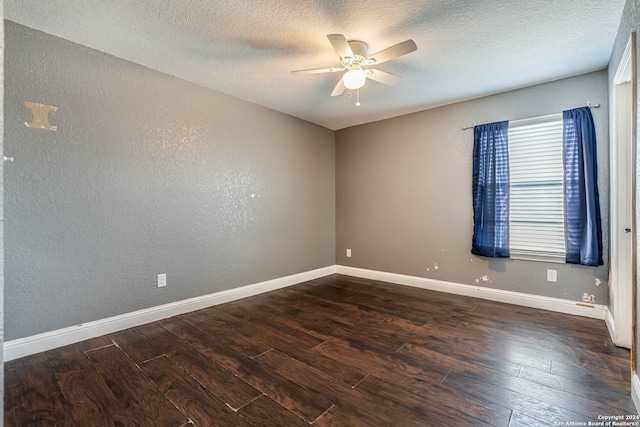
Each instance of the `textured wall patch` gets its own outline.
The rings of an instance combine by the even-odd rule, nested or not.
[[[57,126],[52,126],[49,122],[48,115],[50,111],[57,111],[57,107],[38,103],[34,102],[25,101],[24,105],[28,107],[32,110],[33,120],[30,122],[25,122],[25,125],[28,127],[41,129],[53,131],[57,131]]]

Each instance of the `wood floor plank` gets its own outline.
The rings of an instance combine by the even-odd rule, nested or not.
[[[419,359],[411,355],[396,353],[383,353],[359,346],[351,346],[347,344],[336,342],[328,342],[315,348],[314,350],[326,355],[337,360],[342,360],[359,367],[368,372],[383,376],[388,372],[394,372],[400,375],[409,375],[415,377],[423,377],[430,378],[439,382],[446,376],[449,371],[447,367],[431,360],[425,359]]]
[[[241,318],[233,315],[224,310],[220,310],[220,306],[216,306],[192,312],[194,314],[201,313],[206,316],[207,320],[213,321],[225,326],[229,329],[235,329],[245,325],[250,321],[247,319]]]
[[[502,363],[504,372],[511,372],[521,364],[548,371],[551,365],[551,360],[547,357],[542,357],[515,351],[511,342],[502,337],[484,333],[478,333],[470,334],[462,328],[456,327],[444,327],[440,324],[434,323],[429,323],[419,326],[399,319],[393,320],[389,319],[379,323],[374,327],[387,330],[388,334],[394,333],[408,343],[435,350],[440,349],[444,354],[448,354],[455,350],[465,353],[471,352],[474,357],[482,357],[490,364]],[[366,334],[368,329],[374,326],[368,326],[360,332]]]
[[[365,370],[326,356],[311,349],[289,349],[278,347],[280,351],[297,360],[309,366],[322,372],[343,383],[350,386],[354,386],[366,377],[367,373]]]
[[[15,418],[15,414],[16,408],[11,407],[13,408],[4,411],[3,424],[4,427],[12,427],[17,426],[17,422]]]
[[[209,358],[198,353],[178,350],[175,352],[170,352],[168,356],[173,362],[182,367],[199,383],[231,408],[237,410],[263,393],[230,372],[220,366]]]
[[[546,426],[597,420],[598,414],[622,414],[636,412],[630,396],[630,352],[614,346],[602,321],[339,275],[330,276],[56,349],[5,364],[4,426],[103,426],[154,425],[171,426],[351,426]]]
[[[515,411],[528,415],[549,424],[566,422],[568,420],[581,420],[586,421],[595,419],[595,416],[587,416],[561,406],[562,402],[548,403],[548,402],[529,395],[498,386],[463,374],[452,373],[444,380],[443,385],[448,385],[453,390],[463,393],[467,393],[486,400],[500,404]]]
[[[239,333],[237,329],[232,330],[219,323],[210,321],[205,314],[196,312],[197,313],[189,313],[178,317],[208,334],[215,337],[222,342],[222,344],[237,351],[242,354],[250,357],[258,355],[266,351],[270,350],[270,346],[259,341],[254,340]]]
[[[436,343],[435,341],[427,345],[421,345],[407,344],[402,348],[397,351],[402,354],[409,354],[419,357],[424,357],[437,362],[445,366],[451,370],[460,371],[470,370],[472,371],[485,368],[491,369],[517,377],[523,366],[498,357],[492,357],[482,351],[478,351],[474,352],[472,348],[468,350],[457,347],[446,348],[442,343]]]
[[[360,323],[347,328],[340,327],[333,331],[332,336],[341,338],[351,342],[357,341],[360,342],[366,342],[370,348],[378,348],[383,351],[395,351],[404,345],[407,341],[405,337],[394,332],[389,332],[383,328],[378,328],[373,325]]]
[[[139,329],[151,345],[159,351],[166,352],[167,356],[179,366],[185,369],[188,373],[193,378],[232,409],[236,410],[261,395],[262,393],[238,377],[215,362],[213,358],[207,357],[195,351],[186,343],[180,340],[173,334],[159,324],[152,324]]]
[[[142,370],[168,399],[189,419],[197,426],[244,427],[249,427],[248,423],[222,401],[208,391],[186,373],[183,368],[179,367],[166,357],[158,357],[141,365]]]
[[[99,374],[91,366],[85,366],[76,370],[64,372],[57,375],[59,385],[64,396],[70,403],[70,413],[77,425],[81,425],[88,420],[93,420],[93,426],[123,426],[132,425],[127,414],[123,410],[112,393]]]
[[[213,338],[191,325],[179,319],[172,319],[161,323],[165,328],[192,346],[194,350],[206,356],[214,358],[219,364],[274,400],[281,405],[297,414],[307,421],[312,422],[331,406],[330,402],[289,381],[269,370],[263,368],[259,363],[231,348],[221,344],[218,337]]]
[[[327,295],[333,295],[338,303],[350,305],[363,312],[368,312],[375,309],[379,315],[386,316],[392,316],[401,313],[403,318],[414,321],[425,323],[429,320],[429,314],[421,310],[417,310],[410,306],[400,305],[380,297],[374,293],[357,292],[357,290],[349,289],[350,290],[337,288],[337,292],[330,293]],[[326,288],[319,297],[327,298]],[[349,321],[346,326],[355,323]],[[331,290],[333,286],[329,285],[327,288]]]
[[[490,401],[481,396],[476,396],[463,389],[455,388],[443,383],[417,378],[410,379],[389,375],[382,378],[370,376],[357,387],[370,387],[371,382],[375,383],[374,387],[379,387],[379,382],[386,384],[380,387],[385,388],[387,384],[403,391],[417,395],[424,403],[424,407],[431,411],[434,406],[448,414],[457,414],[463,412],[457,416],[461,420],[470,418],[477,419],[490,425],[504,425],[504,420],[507,419],[511,410],[500,402]]]
[[[473,319],[472,323],[468,323],[463,326],[471,334],[482,334],[488,338],[497,337],[510,343],[509,348],[521,353],[529,354],[535,357],[546,358],[550,360],[582,367],[609,370],[617,373],[621,368],[629,366],[628,357],[613,356],[604,358],[602,353],[588,348],[581,348],[569,341],[553,335],[540,337],[538,328],[526,327],[518,327],[514,329],[514,325],[497,320],[492,326],[489,320]],[[623,354],[629,353],[623,350]]]
[[[188,419],[176,409],[158,389],[149,382],[136,365],[125,356],[120,349],[114,346],[110,346],[88,352],[89,358],[92,362],[92,366],[101,374],[117,401],[126,412],[128,418],[139,425],[158,426],[181,426],[187,423]]]
[[[13,381],[9,370],[7,364],[4,364],[4,376],[5,382],[3,399],[4,411],[4,419],[3,426],[7,427],[11,427],[16,426],[15,412],[16,408],[13,397],[13,391],[12,387],[6,385],[12,385]]]
[[[239,416],[247,420],[253,427],[264,427],[282,426],[301,427],[310,425],[292,412],[281,406],[266,395],[263,395],[247,404],[238,411]]]
[[[362,417],[355,413],[347,409],[336,406],[333,406],[312,424],[313,426],[322,427],[342,427],[346,426],[353,427],[371,427],[372,425],[370,420]],[[383,420],[376,420],[376,424],[372,424],[374,425],[383,427],[388,426],[398,426],[398,423],[394,424],[389,421],[385,423]]]
[[[60,373],[80,369],[90,364],[86,352],[87,351],[111,345],[114,344],[108,336],[102,336],[96,338],[76,343],[66,346],[46,351],[45,355],[54,373]]]
[[[507,427],[538,427],[544,425],[544,421],[535,418],[531,416],[514,410],[511,419]],[[578,420],[568,420],[564,423],[572,422],[582,422],[582,418]],[[563,422],[558,422],[558,426]]]
[[[323,355],[308,349],[285,343],[280,339],[274,347],[288,355],[331,375],[349,385],[354,385],[366,376],[366,372],[361,369]],[[236,317],[241,316],[251,321],[251,324],[261,324],[261,331],[269,336],[278,335],[282,329],[301,335],[319,338],[296,321],[297,317],[274,315],[274,311],[261,309],[257,312],[237,304],[226,304],[221,307],[229,316]],[[330,327],[329,335],[335,329]]]
[[[293,288],[287,288],[278,291],[278,296],[272,294],[265,298],[270,302],[277,301],[277,304],[272,303],[258,308],[268,312],[272,315],[290,315],[303,325],[305,322],[316,323],[326,321],[337,326],[349,326],[359,322],[366,318],[380,318],[380,314],[374,311],[368,309],[364,310],[354,304],[347,304],[323,298],[316,295],[310,295]],[[257,307],[251,307],[252,311]]]
[[[490,374],[486,373],[480,374],[469,372],[463,373],[450,373],[444,382],[460,389],[471,390],[478,395],[491,399],[496,402],[507,401],[510,408],[535,417],[539,419],[547,419],[551,416],[554,417],[554,422],[562,419],[585,420],[595,420],[598,414],[613,411],[620,412],[620,410],[602,405],[597,402],[593,402],[575,395],[515,377],[495,372]],[[569,413],[569,418],[562,416],[555,418],[555,413]],[[540,413],[535,413],[539,408],[546,408]]]
[[[430,304],[426,305],[420,303],[424,298],[424,290],[407,286],[397,285],[390,288],[387,283],[368,280],[365,279],[362,283],[355,283],[352,277],[344,276],[337,276],[339,280],[333,282],[331,285],[337,287],[344,287],[348,292],[349,296],[358,295],[362,295],[362,302],[369,305],[373,301],[370,297],[374,295],[378,297],[382,295],[388,300],[400,305],[414,308],[417,312],[428,314],[429,316],[447,314],[461,314],[470,312],[474,310],[477,304],[475,299],[463,296],[436,292],[431,292],[430,299]],[[373,304],[371,309],[378,310],[376,304]]]
[[[549,370],[552,374],[560,377],[581,379],[587,381],[591,384],[601,384],[604,386],[614,386],[622,390],[628,390],[630,387],[630,366],[625,370],[629,375],[624,375],[621,369],[604,369],[591,366],[589,367],[582,367],[574,365],[570,363],[565,363],[553,360]]]
[[[128,356],[132,360],[137,363],[141,363],[148,360],[164,355],[164,349],[155,345],[137,328],[132,328],[108,335],[112,341],[116,343]]]
[[[140,363],[150,359],[164,355],[173,345],[172,340],[173,338],[159,323],[155,322],[146,324],[109,335],[119,339],[113,341],[130,359],[137,363]],[[118,336],[120,332],[127,333],[130,332],[134,339],[124,339]],[[143,349],[138,348],[139,344]]]
[[[520,320],[513,319],[510,321],[505,318],[494,319],[483,317],[470,316],[463,325],[477,333],[492,337],[503,337],[523,348],[528,348],[542,353],[551,351],[562,355],[564,359],[584,364],[593,364],[597,366],[602,366],[601,356],[607,355],[612,356],[608,359],[617,362],[617,366],[625,366],[628,358],[625,350],[612,346],[605,345],[602,337],[605,331],[600,334],[591,333],[590,337],[599,336],[595,343],[591,341],[585,341],[581,338],[576,337],[573,331],[549,326],[541,327],[533,323],[525,323]],[[542,310],[539,316],[544,317]],[[595,319],[584,319],[590,321]]]
[[[25,358],[8,362],[8,368],[12,382],[12,393],[14,397],[15,410],[14,414],[16,425],[23,426],[40,426],[73,425],[74,422],[70,415],[70,404],[64,397],[58,386],[53,372],[44,354],[40,353]]]
[[[320,310],[314,310],[302,305],[298,308],[296,302],[287,300],[287,302],[283,301],[279,304],[274,304],[254,310],[244,309],[241,307],[234,307],[234,314],[249,318],[255,323],[259,322],[263,319],[294,329],[301,330],[313,336],[317,336],[323,338],[330,336],[335,329],[340,327],[353,325],[352,319],[341,319],[329,310],[324,309]]]
[[[630,387],[622,389],[612,385],[593,382],[579,378],[570,378],[558,376],[549,372],[545,372],[528,367],[523,367],[517,377],[533,382],[580,396],[590,400],[595,400],[614,408],[620,408],[623,410],[633,411],[635,408],[628,403],[628,397],[631,392]]]
[[[266,322],[254,323],[249,323],[239,328],[235,329],[236,332],[253,341],[260,341],[264,343],[266,347],[281,349],[310,349],[324,342],[324,340],[316,336],[305,333],[300,330],[285,326],[279,326],[276,328],[268,324],[268,319]]]
[[[174,353],[170,353],[169,356],[173,362],[182,367],[197,381],[204,387],[234,410],[240,408],[263,393],[241,379],[212,361],[208,358],[198,353],[181,351]]]
[[[369,376],[358,385],[358,389],[374,394],[387,401],[394,402],[400,405],[407,407],[409,413],[413,415],[417,421],[423,425],[444,425],[448,426],[463,425],[485,426],[488,427],[507,426],[510,410],[503,408],[502,413],[490,414],[491,421],[487,422],[475,417],[469,413],[468,408],[461,410],[453,407],[440,404],[440,400],[436,401],[421,398],[415,394],[373,376]]]
[[[317,287],[303,287],[287,288],[282,290],[288,294],[288,303],[293,306],[301,308],[305,313],[316,314],[320,317],[330,318],[341,323],[353,325],[365,321],[379,321],[386,317],[376,309],[368,306],[332,298],[332,292],[327,292],[328,288],[324,288],[323,292],[317,293]]]
[[[454,306],[447,307],[442,300],[443,293],[432,293],[436,300],[435,304],[425,307],[423,302],[419,299],[407,294],[407,291],[411,292],[415,290],[404,286],[394,286],[390,289],[388,284],[381,287],[376,287],[376,283],[372,281],[365,284],[355,284],[351,279],[340,275],[337,280],[327,283],[327,288],[337,290],[336,299],[379,312],[387,312],[392,316],[400,313],[407,318],[424,318],[423,324],[429,321],[429,315],[435,312],[464,313],[472,309],[475,305],[472,299],[461,300]],[[384,289],[383,293],[379,292]]]
[[[350,385],[355,385],[366,376],[366,372],[310,350],[325,341],[324,340],[286,325],[271,323],[268,319],[259,323],[248,323],[235,329],[237,333],[242,334],[247,338],[264,343],[268,347],[278,350],[343,382]]]
[[[328,317],[323,313],[316,312],[312,313],[305,312],[305,309],[293,307],[289,299],[281,301],[279,304],[253,304],[243,305],[231,303],[225,305],[222,309],[238,317],[245,318],[254,323],[258,323],[265,320],[273,326],[290,328],[298,330],[306,334],[325,339],[330,338],[335,330],[340,327],[349,326],[353,323],[347,320],[340,322]]]
[[[476,300],[476,308],[472,313],[477,317],[481,316],[494,321],[496,309],[500,311],[502,321],[512,322],[517,325],[531,325],[537,333],[542,335],[560,333],[561,336],[570,337],[579,337],[581,342],[596,344],[603,342],[596,336],[607,333],[606,325],[600,320],[589,318],[583,318],[581,322],[570,323],[566,323],[566,315],[560,313],[514,305],[503,303],[490,302],[486,300]]]
[[[365,393],[362,389],[349,387],[337,382],[331,377],[311,368],[296,360],[276,351],[270,351],[255,359],[261,363],[283,376],[299,384],[303,384],[308,389],[332,402],[335,406],[346,408],[352,413],[372,424],[383,422],[387,420],[395,420],[399,425],[408,426],[420,426],[424,424],[421,413],[417,414],[412,412],[411,408],[407,407],[396,401],[388,399],[371,392]]]
[[[459,407],[464,407],[466,412],[471,415],[474,421],[485,422],[490,425],[507,425],[510,410],[504,407],[470,395],[463,390],[452,390],[448,387],[440,384],[441,378],[417,374],[413,371],[409,378],[401,373],[406,369],[397,370],[389,364],[383,362],[371,367],[373,374],[365,378],[356,388],[363,388],[375,381],[375,385],[367,388],[372,391],[376,390],[380,391],[386,388],[394,388],[388,395],[402,395],[406,393],[413,393],[419,395],[424,401],[424,406],[433,411],[433,407],[447,407],[449,414],[453,413],[457,419],[465,419],[458,413]],[[450,365],[458,370],[461,363],[455,361]],[[435,358],[421,356],[417,359],[433,360]],[[341,353],[331,353],[337,357]],[[440,415],[448,419],[450,415]],[[343,357],[348,355],[342,352]]]

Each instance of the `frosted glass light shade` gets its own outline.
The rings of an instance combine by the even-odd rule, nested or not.
[[[352,69],[347,72],[343,77],[343,81],[346,88],[351,89],[358,89],[364,86],[366,78],[366,72],[361,69]]]

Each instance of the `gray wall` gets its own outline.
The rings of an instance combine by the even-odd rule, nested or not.
[[[623,13],[609,64],[608,83],[608,87],[612,87],[615,74],[625,49],[627,43],[632,32],[637,32],[636,36],[640,35],[640,0],[627,0]],[[636,217],[635,221],[636,225],[636,245],[640,242],[640,226],[640,177],[637,172],[640,172],[640,156],[636,155],[636,204],[635,209]],[[633,352],[636,358],[635,362],[634,371],[638,368],[640,361],[640,322],[636,324],[635,331],[634,344],[635,348]],[[638,118],[636,116],[636,137],[640,136],[640,101],[637,107]],[[636,265],[636,273],[640,273],[640,246],[636,246]],[[639,318],[637,314],[640,310],[640,292],[636,291],[636,323]],[[636,52],[637,67],[640,71],[640,52]],[[636,151],[640,154],[640,139],[636,139]],[[636,279],[636,285],[640,284],[640,275]],[[639,37],[636,40],[636,49],[638,49]],[[636,83],[637,87],[640,83],[640,78]]]
[[[594,111],[599,141],[600,187],[604,225],[608,223],[608,124],[607,73],[603,71],[334,132],[7,21],[6,100],[7,153],[17,158],[6,173],[6,309],[7,339],[14,339],[149,307],[334,264],[338,264],[569,299],[579,300],[583,292],[594,294],[598,303],[607,304],[607,265],[599,268],[525,261],[488,260],[470,255],[472,223],[471,192],[472,131],[461,132],[462,125],[543,115],[583,105],[589,100],[603,105]],[[24,101],[34,101],[59,107],[49,115],[56,133],[24,126],[32,117]],[[157,273],[168,273],[168,287],[157,290],[155,280]],[[558,283],[546,283],[546,268],[558,269]],[[345,248],[353,249],[353,258],[345,258]]]
[[[280,113],[239,100],[11,22],[6,22],[6,151],[17,160],[6,169],[6,338],[11,340],[162,304],[335,264],[335,139],[332,131]],[[49,114],[51,124],[59,128],[54,132],[24,126],[32,117],[25,100],[56,106],[58,110]],[[157,273],[167,273],[167,288],[155,288]]]
[[[580,301],[583,292],[594,294],[596,303],[608,304],[606,252],[604,266],[597,268],[564,264],[509,260],[490,260],[470,254],[473,221],[471,186],[473,130],[462,131],[460,127],[480,123],[518,119],[549,114],[585,105],[587,101],[601,103],[601,108],[593,110],[597,130],[598,146],[599,186],[605,238],[604,247],[608,247],[608,111],[606,70],[572,78],[456,104],[338,131],[336,135],[336,192],[337,202],[336,225],[337,264],[461,283]],[[547,268],[558,270],[558,283],[546,282]],[[345,248],[352,248],[352,258],[345,257]],[[604,283],[596,286],[596,278]]]

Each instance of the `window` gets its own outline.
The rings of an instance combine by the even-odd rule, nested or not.
[[[511,258],[542,260],[564,262],[566,257],[564,229],[563,182],[563,151],[562,140],[563,124],[562,113],[546,116],[510,122],[508,134],[510,189],[509,212],[509,243]]]

